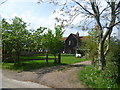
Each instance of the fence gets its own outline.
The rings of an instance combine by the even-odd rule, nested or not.
[[[20,61],[24,61],[33,60],[46,60],[47,64],[48,62],[48,60],[53,60],[56,58],[49,58],[48,55],[50,56],[53,54],[49,54],[45,52],[29,52],[25,51],[27,52],[24,51],[20,53]],[[7,62],[11,63],[15,62],[15,61],[17,57],[15,53],[11,53],[13,54],[2,54],[2,58],[3,56],[2,61],[3,62]],[[40,57],[39,58],[39,56],[40,56]],[[26,59],[26,57],[27,57],[27,58]],[[34,57],[34,58],[33,59],[33,57]]]

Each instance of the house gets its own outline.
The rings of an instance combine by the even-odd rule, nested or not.
[[[75,54],[78,49],[80,49],[80,45],[82,45],[82,40],[86,38],[86,36],[79,36],[79,35],[78,31],[76,34],[72,34],[72,32],[68,37],[64,37],[61,39],[65,41],[64,45],[64,49],[63,53],[71,54]]]

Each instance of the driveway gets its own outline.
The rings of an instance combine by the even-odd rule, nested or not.
[[[30,71],[21,71],[23,72],[15,71],[7,70],[3,70],[3,87],[10,88],[8,87],[17,88],[46,88],[53,87],[50,89],[55,88],[85,88],[85,87],[78,78],[78,73],[82,67],[83,67],[91,63],[90,61],[86,61],[82,62],[69,65],[57,66],[49,67],[36,70]]]
[[[2,88],[51,88],[40,84],[39,84],[28,81],[20,81],[8,78],[2,75]],[[52,87],[51,90],[53,90]]]

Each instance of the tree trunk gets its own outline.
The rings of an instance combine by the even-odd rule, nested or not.
[[[48,53],[46,53],[46,62],[48,65]]]
[[[95,60],[93,56],[92,61],[92,65],[95,66]]]
[[[98,60],[99,68],[100,70],[104,70],[106,65],[106,63],[104,53],[104,43],[102,41],[99,43],[98,54]]]
[[[18,50],[17,55],[17,62],[18,64],[20,62],[19,58],[20,60],[20,54]]]
[[[61,62],[61,53],[59,53],[58,56],[58,64],[62,63]]]
[[[55,56],[54,63],[57,63],[56,55],[53,56]]]

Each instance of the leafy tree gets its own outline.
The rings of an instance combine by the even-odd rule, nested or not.
[[[29,32],[28,31],[26,28],[27,26],[25,22],[21,20],[23,19],[16,17],[13,19],[12,18],[12,22],[10,25],[4,18],[2,21],[2,36],[3,34],[2,40],[4,52],[4,54],[6,50],[8,54],[9,53],[12,53],[12,51],[15,51],[17,57],[16,59],[18,63],[19,61],[20,52],[24,49],[24,48],[26,45],[27,40]]]
[[[94,30],[87,32],[89,33],[88,38],[87,38],[84,40],[83,41],[84,44],[83,44],[82,48],[84,48],[88,51],[85,52],[88,53],[90,58],[92,59],[92,64],[95,65],[96,63],[96,59],[98,54],[97,49],[98,51],[97,44],[98,40],[96,39],[97,35],[97,31],[93,29]]]
[[[42,42],[43,35],[42,35],[45,29],[48,29],[44,27],[41,27],[39,28],[33,32],[32,37],[32,39],[35,41],[33,43],[35,51],[36,50],[38,50],[43,47]]]
[[[44,40],[43,38],[44,42],[44,45],[46,50],[47,48],[48,52],[52,53],[55,57],[55,59],[54,63],[57,63],[57,61],[56,57],[58,53],[60,54],[62,50],[63,46],[63,41],[61,39],[63,34],[62,27],[61,26],[57,26],[56,28],[55,26],[55,34],[52,33],[52,30],[48,29],[47,35],[46,33],[44,36]],[[59,64],[60,62],[60,58],[58,62]]]
[[[93,23],[95,23],[97,24],[98,30],[98,37],[97,37],[99,42],[98,43],[98,57],[99,65],[100,69],[104,69],[106,65],[106,61],[105,58],[110,48],[109,49],[110,43],[110,37],[114,27],[118,25],[120,22],[117,18],[118,17],[119,17],[120,12],[119,7],[120,9],[120,1],[118,0],[102,0],[102,2],[99,0],[63,0],[47,0],[48,1],[51,3],[55,3],[53,4],[58,5],[64,6],[58,11],[60,11],[60,15],[63,16],[62,18],[58,17],[56,17],[56,19],[59,23],[61,20],[65,23],[63,24],[67,23],[69,26],[69,24],[73,24],[74,19],[80,15],[84,15],[85,18],[91,26],[91,28]],[[88,23],[87,25],[85,21],[84,27],[85,29],[88,28]],[[108,40],[106,51],[105,49],[104,51],[105,43]],[[46,0],[39,0],[39,2],[41,2],[46,1]],[[65,18],[65,16],[70,16],[67,18]],[[77,25],[80,26],[81,26],[81,23]],[[56,11],[55,11],[55,12],[59,13]],[[92,24],[91,21],[93,22]]]
[[[2,21],[2,28],[1,26],[2,30],[2,40],[3,50],[4,54],[8,54],[12,52],[12,45],[9,40],[8,37],[11,33],[10,29],[10,25],[4,18]]]

